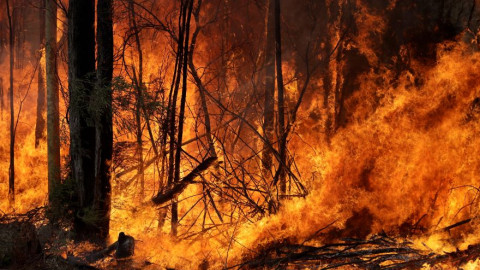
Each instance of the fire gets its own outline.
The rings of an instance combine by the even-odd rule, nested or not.
[[[17,127],[17,144],[16,148],[17,152],[17,177],[22,180],[17,182],[18,197],[15,205],[11,209],[8,203],[7,196],[8,192],[9,144],[10,133],[9,132],[10,125],[6,108],[1,114],[0,128],[4,131],[0,135],[0,142],[2,140],[0,166],[2,172],[0,175],[0,191],[4,199],[0,200],[0,209],[3,213],[13,211],[21,213],[36,207],[43,205],[46,199],[47,184],[44,180],[47,176],[45,169],[46,165],[46,145],[42,145],[35,150],[35,125],[34,118],[30,117],[36,114],[36,107],[31,105],[36,102],[36,94],[33,94],[36,85],[32,84],[32,74],[35,67],[28,67],[17,74],[15,85],[22,90],[16,93],[16,98],[19,102],[15,102],[15,112],[21,109],[20,117]],[[3,76],[3,86],[6,93],[8,78]],[[5,63],[0,69],[3,70],[8,70]],[[5,94],[4,100],[8,105]]]
[[[169,85],[173,78],[175,57],[170,36],[149,25],[149,11],[160,17],[173,14],[178,6],[168,1],[155,1],[152,10],[139,10],[141,53],[131,39],[132,23],[123,12],[128,10],[124,2],[116,8],[118,18],[114,27],[116,52],[122,56],[115,67],[114,75],[119,79],[115,94],[114,145],[120,149],[113,162],[114,166],[110,235],[112,244],[119,232],[126,232],[138,240],[135,259],[151,263],[159,267],[195,269],[202,265],[217,269],[239,266],[250,255],[274,243],[307,243],[319,246],[344,238],[366,239],[373,235],[385,234],[410,241],[413,248],[425,253],[445,254],[467,249],[480,242],[480,181],[477,176],[480,170],[480,53],[475,40],[467,30],[429,46],[431,59],[408,44],[400,44],[390,56],[378,43],[395,23],[377,10],[382,8],[389,14],[406,7],[399,1],[389,1],[379,7],[367,1],[324,1],[327,22],[317,27],[330,37],[320,41],[317,50],[312,49],[306,60],[287,42],[283,64],[288,122],[293,121],[292,112],[299,98],[303,97],[288,137],[288,165],[295,177],[289,177],[287,195],[282,198],[276,211],[270,209],[278,193],[271,183],[278,164],[268,173],[262,172],[263,120],[261,70],[252,67],[260,62],[254,52],[258,43],[245,44],[243,39],[255,40],[252,23],[232,15],[235,26],[219,19],[222,26],[206,23],[215,4],[206,4],[200,12],[201,21],[192,23],[192,28],[205,27],[196,44],[193,62],[205,89],[201,89],[189,71],[187,107],[183,150],[188,154],[182,156],[181,177],[186,176],[209,154],[201,92],[207,90],[207,110],[211,117],[214,146],[219,162],[200,176],[178,196],[180,225],[178,237],[170,235],[170,203],[155,205],[150,201],[158,192],[167,188],[162,155],[169,147],[159,147],[163,137]],[[36,79],[32,79],[37,63],[31,61],[21,69],[15,69],[15,109],[19,117],[16,135],[16,202],[12,208],[8,201],[9,123],[6,110],[0,118],[0,177],[0,213],[23,213],[47,203],[47,155],[45,142],[35,149]],[[137,124],[134,78],[138,73],[142,53],[142,87],[148,103]],[[62,141],[68,141],[67,109],[68,96],[62,105],[63,124]],[[250,14],[253,21],[263,21],[264,14],[253,7],[241,7],[241,11]],[[93,247],[69,243],[67,249],[78,254]],[[68,143],[62,145],[64,175],[67,175]],[[480,262],[475,258],[464,263],[462,269],[477,269]],[[62,69],[59,76],[66,92],[67,72]],[[139,155],[145,168],[142,182],[138,169]],[[303,61],[319,61],[317,66],[305,68]],[[312,77],[303,96],[302,91],[307,75]],[[350,5],[354,5],[359,9],[345,18]],[[231,27],[231,33],[222,36],[221,27]],[[2,60],[0,71],[8,70],[7,60]],[[422,269],[438,269],[427,263]],[[354,29],[344,27],[350,19]],[[139,124],[142,137],[134,133]],[[3,77],[3,89],[7,88],[7,78]],[[284,20],[289,21],[293,14],[285,14]],[[442,262],[445,269],[455,266]],[[60,23],[60,34],[67,27]],[[66,250],[60,255],[66,259]]]

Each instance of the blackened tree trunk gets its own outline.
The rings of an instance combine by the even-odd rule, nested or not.
[[[94,85],[95,67],[95,0],[70,0],[69,5],[68,23],[69,85],[70,102],[69,107],[70,119],[70,152],[72,177],[77,185],[77,192],[79,203],[79,209],[76,215],[74,227],[78,237],[89,237],[99,231],[94,225],[101,218],[96,216],[93,208],[95,177],[95,120],[90,107]]]
[[[54,204],[54,199],[53,195],[56,187],[60,182],[60,143],[59,120],[59,89],[57,73],[57,58],[56,54],[57,26],[57,5],[56,0],[46,0],[46,14],[45,33],[46,37],[45,42],[46,68],[47,96],[47,140],[48,162],[48,180],[49,202],[51,206]]]
[[[43,67],[40,63],[38,66],[38,73],[37,86],[38,90],[37,103],[36,119],[35,140],[35,146],[37,149],[41,141],[45,139],[45,121],[44,117],[45,107],[45,89],[44,72]],[[39,50],[38,61],[41,61],[42,55],[43,57],[42,48],[44,47],[45,37],[45,0],[40,0],[39,20],[40,24],[39,31],[40,29],[39,38]]]
[[[9,200],[10,206],[14,207],[15,199],[15,190],[14,171],[15,167],[14,162],[15,129],[14,124],[14,114],[13,91],[13,86],[14,76],[13,72],[14,64],[14,35],[13,30],[12,17],[10,7],[10,1],[6,0],[7,11],[7,15],[9,28],[9,38],[10,60],[10,67],[9,65],[10,79],[9,97],[10,105],[10,153],[9,176]]]
[[[182,65],[182,94],[180,103],[180,107],[178,125],[177,146],[176,144],[175,160],[174,183],[178,183],[180,180],[180,168],[182,148],[183,130],[183,126],[184,122],[186,101],[187,89],[187,78],[188,76],[187,71],[189,54],[188,51],[189,47],[190,23],[193,7],[194,0],[187,0],[185,4],[187,12],[185,14],[186,20],[184,26],[184,37],[183,54]],[[172,234],[175,235],[177,234],[178,224],[178,205],[175,199],[172,204]]]
[[[184,38],[185,20],[186,6],[182,0],[181,2],[181,11],[179,17],[179,32],[177,44],[177,50],[175,70],[170,91],[167,116],[168,122],[168,135],[170,140],[169,142],[168,165],[167,184],[172,187],[174,185],[175,167],[180,165],[175,164],[175,150],[177,150],[176,144],[180,144],[176,140],[175,130],[176,132],[176,114],[178,93],[182,70],[184,47]],[[178,206],[175,197],[172,201],[171,210],[172,217],[171,222],[171,234],[175,236],[177,232],[178,210]]]
[[[275,42],[276,64],[277,75],[278,111],[279,154],[279,163],[278,180],[280,192],[285,195],[286,191],[286,153],[285,118],[284,90],[283,80],[282,67],[282,56],[281,52],[282,48],[281,43],[281,34],[280,17],[281,13],[280,6],[280,0],[275,0]]]
[[[99,220],[98,225],[100,237],[104,239],[108,236],[111,204],[111,178],[113,147],[112,101],[112,86],[111,86],[113,74],[113,13],[112,0],[98,0],[97,5],[97,69],[97,96],[103,99],[100,107],[96,116],[96,125],[95,180],[94,207],[99,215]]]
[[[268,5],[266,15],[266,36],[265,59],[265,63],[264,67],[265,71],[265,86],[264,109],[264,122],[263,126],[265,138],[264,147],[262,158],[263,163],[264,175],[267,176],[271,174],[272,162],[272,153],[271,148],[274,138],[274,126],[275,112],[274,108],[275,82],[275,46],[274,1],[276,0],[268,0]]]

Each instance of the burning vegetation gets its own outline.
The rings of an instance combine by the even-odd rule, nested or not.
[[[254,0],[242,1],[220,0],[0,0],[0,172],[0,268],[23,269],[381,269],[478,269],[480,264],[480,4],[477,0]]]

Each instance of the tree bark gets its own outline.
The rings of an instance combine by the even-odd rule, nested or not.
[[[59,120],[59,89],[57,71],[57,54],[56,50],[57,32],[57,5],[56,0],[46,0],[46,15],[45,32],[46,38],[45,43],[46,65],[47,100],[47,141],[48,163],[48,181],[49,201],[50,205],[54,204],[54,200],[53,196],[56,186],[59,185],[61,180],[60,175],[60,143]]]
[[[96,142],[94,117],[91,113],[90,107],[92,94],[94,86],[95,64],[95,30],[94,26],[95,18],[95,0],[70,0],[69,5],[68,32],[69,75],[70,111],[70,147],[71,169],[73,179],[77,185],[77,193],[79,201],[79,207],[74,226],[78,236],[88,237],[98,231],[96,227],[91,225],[91,220],[87,223],[83,218],[86,213],[91,212],[94,198],[95,174],[95,140]]]
[[[96,118],[96,127],[95,178],[95,192],[94,205],[99,214],[100,218],[98,225],[100,237],[105,240],[108,237],[110,216],[111,200],[111,183],[113,147],[112,94],[113,62],[113,13],[112,0],[97,0],[97,86],[98,96],[104,99],[100,110]]]
[[[281,30],[280,19],[281,11],[280,0],[275,0],[275,43],[276,61],[277,79],[278,101],[278,121],[279,143],[279,169],[278,175],[279,179],[278,181],[280,188],[279,188],[281,193],[284,194],[286,193],[286,172],[285,168],[286,164],[286,147],[285,124],[285,113],[284,94],[284,90],[282,68],[282,63]]]

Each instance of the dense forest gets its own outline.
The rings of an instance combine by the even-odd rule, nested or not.
[[[15,0],[0,0],[0,239],[0,269],[252,269],[475,269],[480,266],[480,6],[478,0]]]

